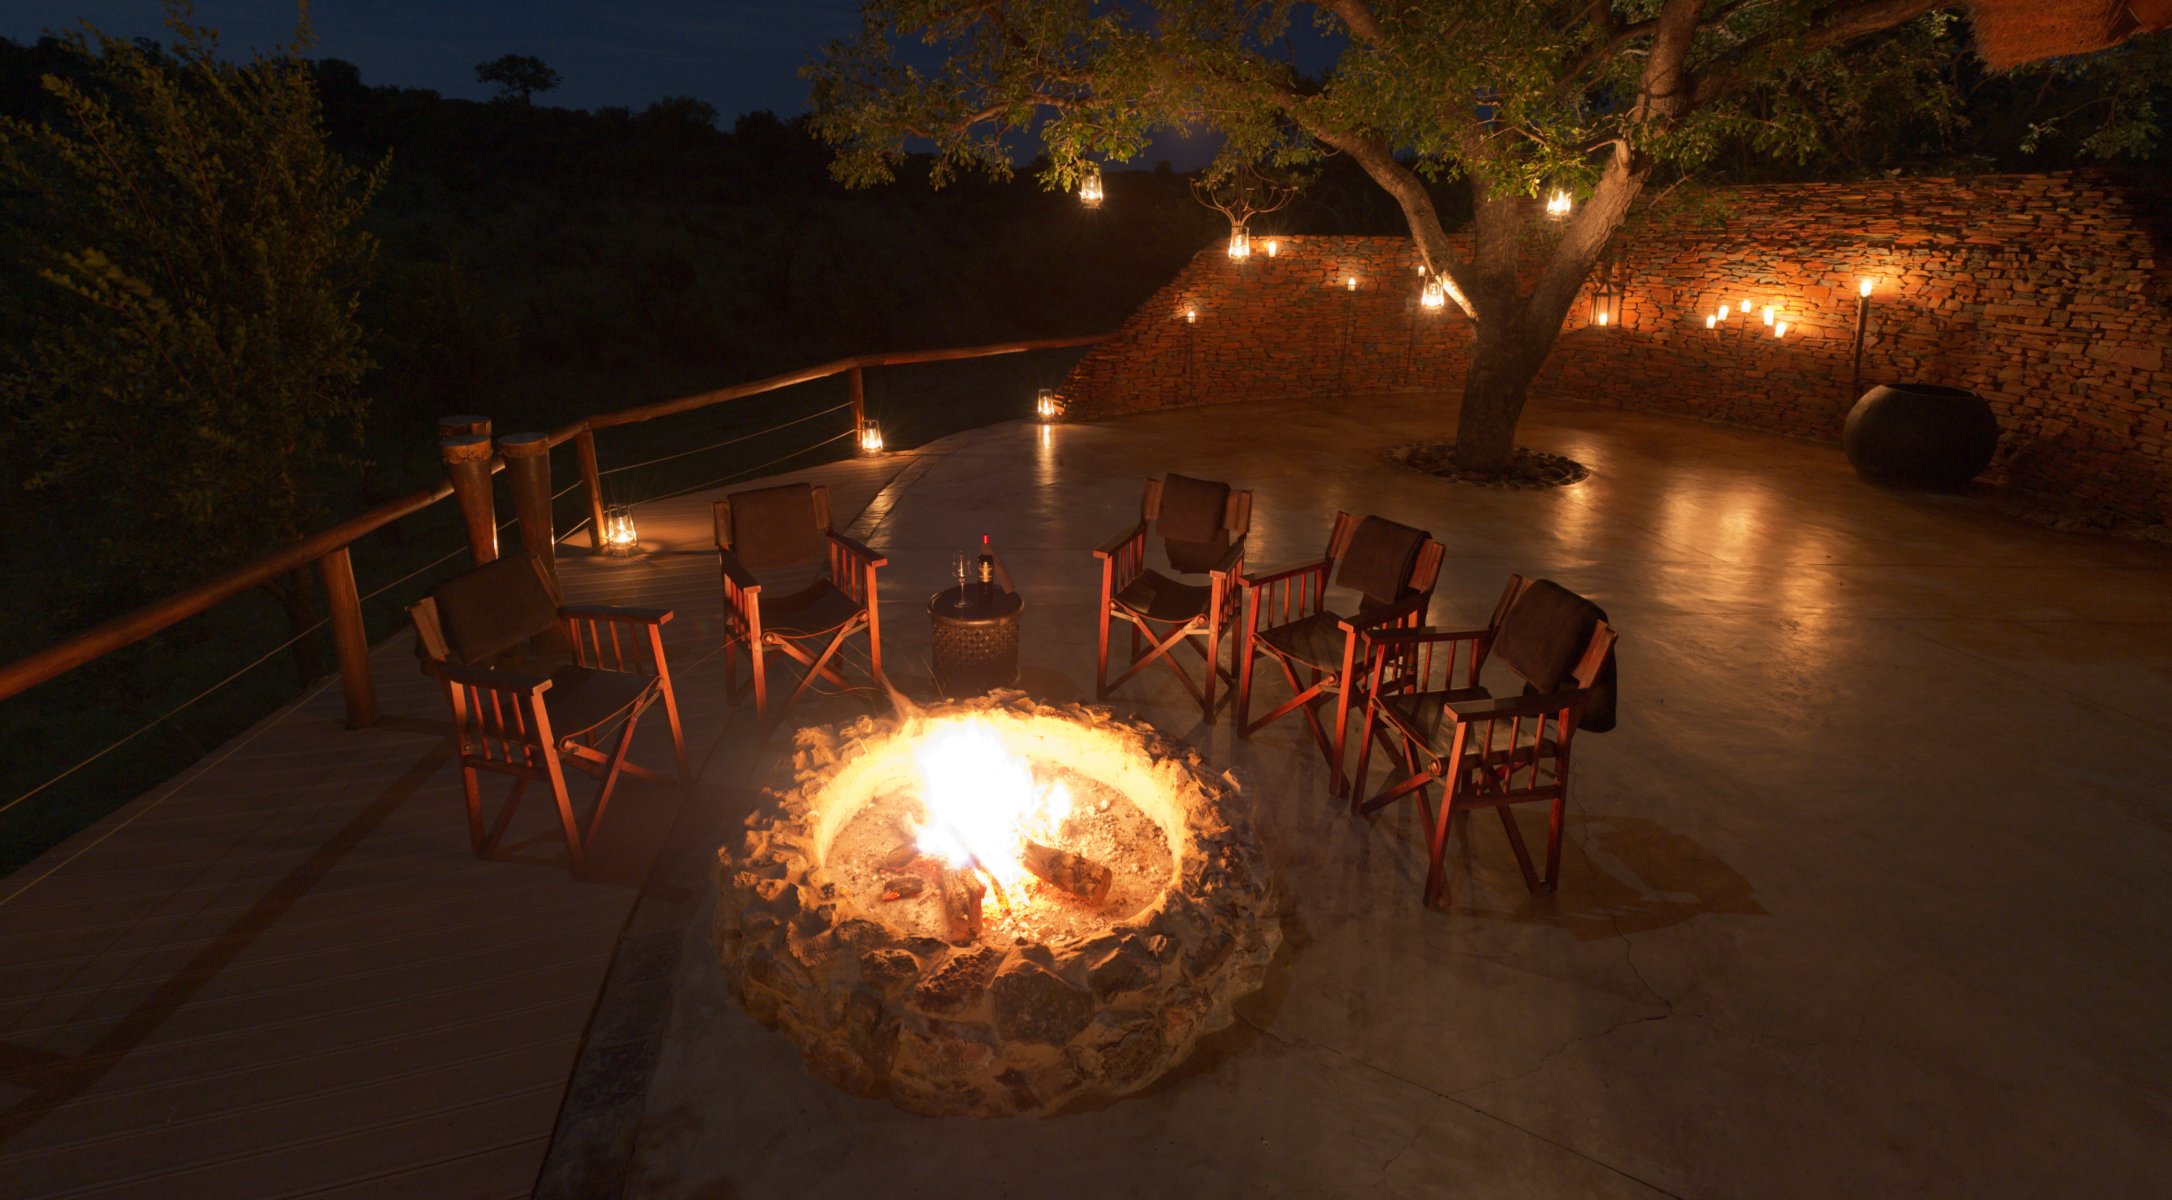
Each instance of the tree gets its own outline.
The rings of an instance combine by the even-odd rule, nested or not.
[[[509,54],[489,62],[477,64],[474,72],[479,82],[498,85],[498,99],[530,104],[535,93],[554,91],[562,81],[561,75],[537,57]]]
[[[260,555],[308,533],[321,517],[316,499],[333,467],[352,462],[365,406],[358,384],[368,365],[355,308],[376,247],[356,226],[382,175],[357,171],[326,149],[312,70],[297,56],[309,36],[244,66],[218,62],[214,32],[187,24],[185,3],[168,3],[171,51],[96,34],[65,38],[69,70],[42,80],[60,115],[44,124],[0,117],[0,190],[23,200],[5,238],[7,254],[27,270],[5,323],[14,331],[0,355],[0,380],[28,468],[23,483],[98,506],[112,573],[159,592]],[[271,587],[299,631],[313,615],[311,582],[299,571]]]
[[[833,172],[860,186],[892,178],[910,141],[933,142],[937,184],[962,167],[1009,173],[1011,140],[1037,133],[1050,152],[1049,185],[1071,186],[1091,158],[1131,159],[1161,130],[1209,127],[1225,139],[1210,179],[1257,165],[1303,169],[1328,154],[1346,155],[1398,204],[1423,259],[1474,324],[1474,345],[1457,422],[1457,463],[1470,470],[1505,471],[1525,397],[1590,272],[1654,175],[1695,169],[1725,137],[1747,138],[1768,153],[1798,151],[1818,139],[1818,109],[1799,103],[1752,111],[1745,98],[1792,93],[1790,80],[1831,66],[1852,45],[1930,14],[1940,0],[1465,0],[1459,3],[1232,3],[1198,0],[1095,4],[1088,0],[872,0],[857,40],[834,44],[807,70],[814,83],[815,128],[837,151]],[[1472,250],[1466,255],[1450,242],[1429,183],[1460,180],[1472,195]],[[1567,220],[1549,223],[1530,198],[1560,187],[1582,200]],[[932,70],[899,61],[894,44],[923,41],[942,59]],[[1296,66],[1298,46],[1330,63],[1316,75]]]

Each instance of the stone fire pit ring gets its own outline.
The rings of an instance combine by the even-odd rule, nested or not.
[[[1258,988],[1281,937],[1269,876],[1237,781],[1208,767],[1194,749],[1146,725],[1091,706],[1043,706],[1014,691],[933,707],[917,714],[799,730],[789,763],[780,766],[739,847],[718,850],[715,942],[734,997],[754,1019],[791,1037],[811,1071],[858,1095],[885,1096],[907,1110],[930,1115],[1046,1115],[1078,1101],[1121,1096],[1144,1086],[1186,1058],[1202,1036],[1231,1023],[1233,1002]],[[1170,839],[1174,879],[1159,899],[1089,935],[1046,944],[1015,937],[956,946],[936,937],[908,936],[844,896],[819,861],[843,817],[825,814],[829,786],[858,758],[914,731],[917,721],[976,714],[1000,721],[1069,721],[1078,736],[1139,757],[1136,766],[1176,803],[1155,818]]]

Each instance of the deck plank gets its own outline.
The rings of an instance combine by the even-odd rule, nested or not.
[[[586,879],[572,878],[550,813],[531,798],[491,862],[470,856],[440,696],[416,668],[404,633],[371,653],[385,721],[372,731],[346,731],[337,686],[322,686],[0,883],[0,1176],[7,1194],[90,1197],[524,1196],[532,1185],[588,1015],[638,886],[681,802],[676,790],[631,780],[621,786]],[[562,552],[559,575],[569,599],[673,607],[665,636],[694,760],[705,757],[730,718],[714,653],[723,624],[706,493],[644,508],[644,556],[621,562]],[[777,478],[827,482],[841,523],[863,511],[909,459],[850,461]],[[637,741],[636,760],[668,765],[668,740],[653,719]]]

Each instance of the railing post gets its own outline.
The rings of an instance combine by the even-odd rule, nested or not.
[[[483,435],[469,435],[440,441],[441,453],[464,523],[473,558],[478,565],[494,561],[497,556],[494,508],[489,461],[492,455],[491,439]]]
[[[490,419],[485,416],[470,414],[460,414],[440,417],[438,424],[438,438],[442,440],[478,435],[488,437],[492,431]]]
[[[857,453],[863,447],[866,424],[864,383],[862,367],[856,364],[850,369],[848,378],[850,403],[854,428],[854,449]]]
[[[604,547],[604,512],[595,438],[592,430],[584,427],[576,436],[575,441],[578,460],[588,512],[589,537],[592,551],[600,554]]]
[[[555,535],[552,511],[548,436],[542,433],[519,433],[501,437],[498,442],[499,451],[504,456],[511,493],[525,551],[539,558],[555,578]]]
[[[369,663],[369,646],[348,547],[341,545],[316,561],[326,595],[328,612],[342,683],[349,729],[360,729],[377,723],[379,715]]]

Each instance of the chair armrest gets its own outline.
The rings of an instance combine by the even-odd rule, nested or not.
[[[561,619],[578,620],[601,620],[644,625],[661,625],[673,619],[674,611],[669,609],[603,605],[562,606],[559,611]]]
[[[1542,694],[1467,701],[1451,701],[1446,704],[1447,711],[1459,723],[1469,724],[1495,720],[1533,717],[1556,714],[1567,707],[1581,709],[1588,695],[1588,689],[1572,688]]]
[[[1452,641],[1480,641],[1488,636],[1488,630],[1452,630],[1429,626],[1420,626],[1404,629],[1380,630],[1368,630],[1365,634],[1368,639],[1377,643],[1411,645]]]
[[[529,672],[508,671],[487,667],[441,662],[435,663],[435,670],[440,679],[450,683],[509,694],[539,694],[552,686],[548,676]]]
[[[1235,539],[1216,563],[1208,569],[1208,574],[1226,576],[1235,575],[1242,563],[1245,550],[1245,537],[1241,535]]]
[[[756,577],[741,564],[732,551],[720,547],[718,551],[724,575],[739,591],[747,593],[758,593],[762,585]]]
[[[1247,588],[1261,588],[1301,576],[1308,573],[1324,571],[1332,565],[1332,559],[1323,559],[1265,574],[1243,573],[1238,576],[1239,584]]]
[[[879,568],[889,565],[887,557],[878,554],[861,542],[846,535],[829,530],[826,535],[832,543],[870,567]]]
[[[1143,520],[1134,527],[1111,537],[1093,552],[1097,558],[1110,558],[1121,552],[1125,547],[1133,542],[1144,538],[1148,528],[1147,523]]]
[[[1338,625],[1347,633],[1369,633],[1377,628],[1409,617],[1419,610],[1419,606],[1430,602],[1430,596],[1421,594],[1366,612],[1341,620]],[[1440,641],[1462,636],[1453,633],[1449,638],[1435,638],[1427,640]],[[1380,635],[1384,637],[1389,631],[1380,629]]]

